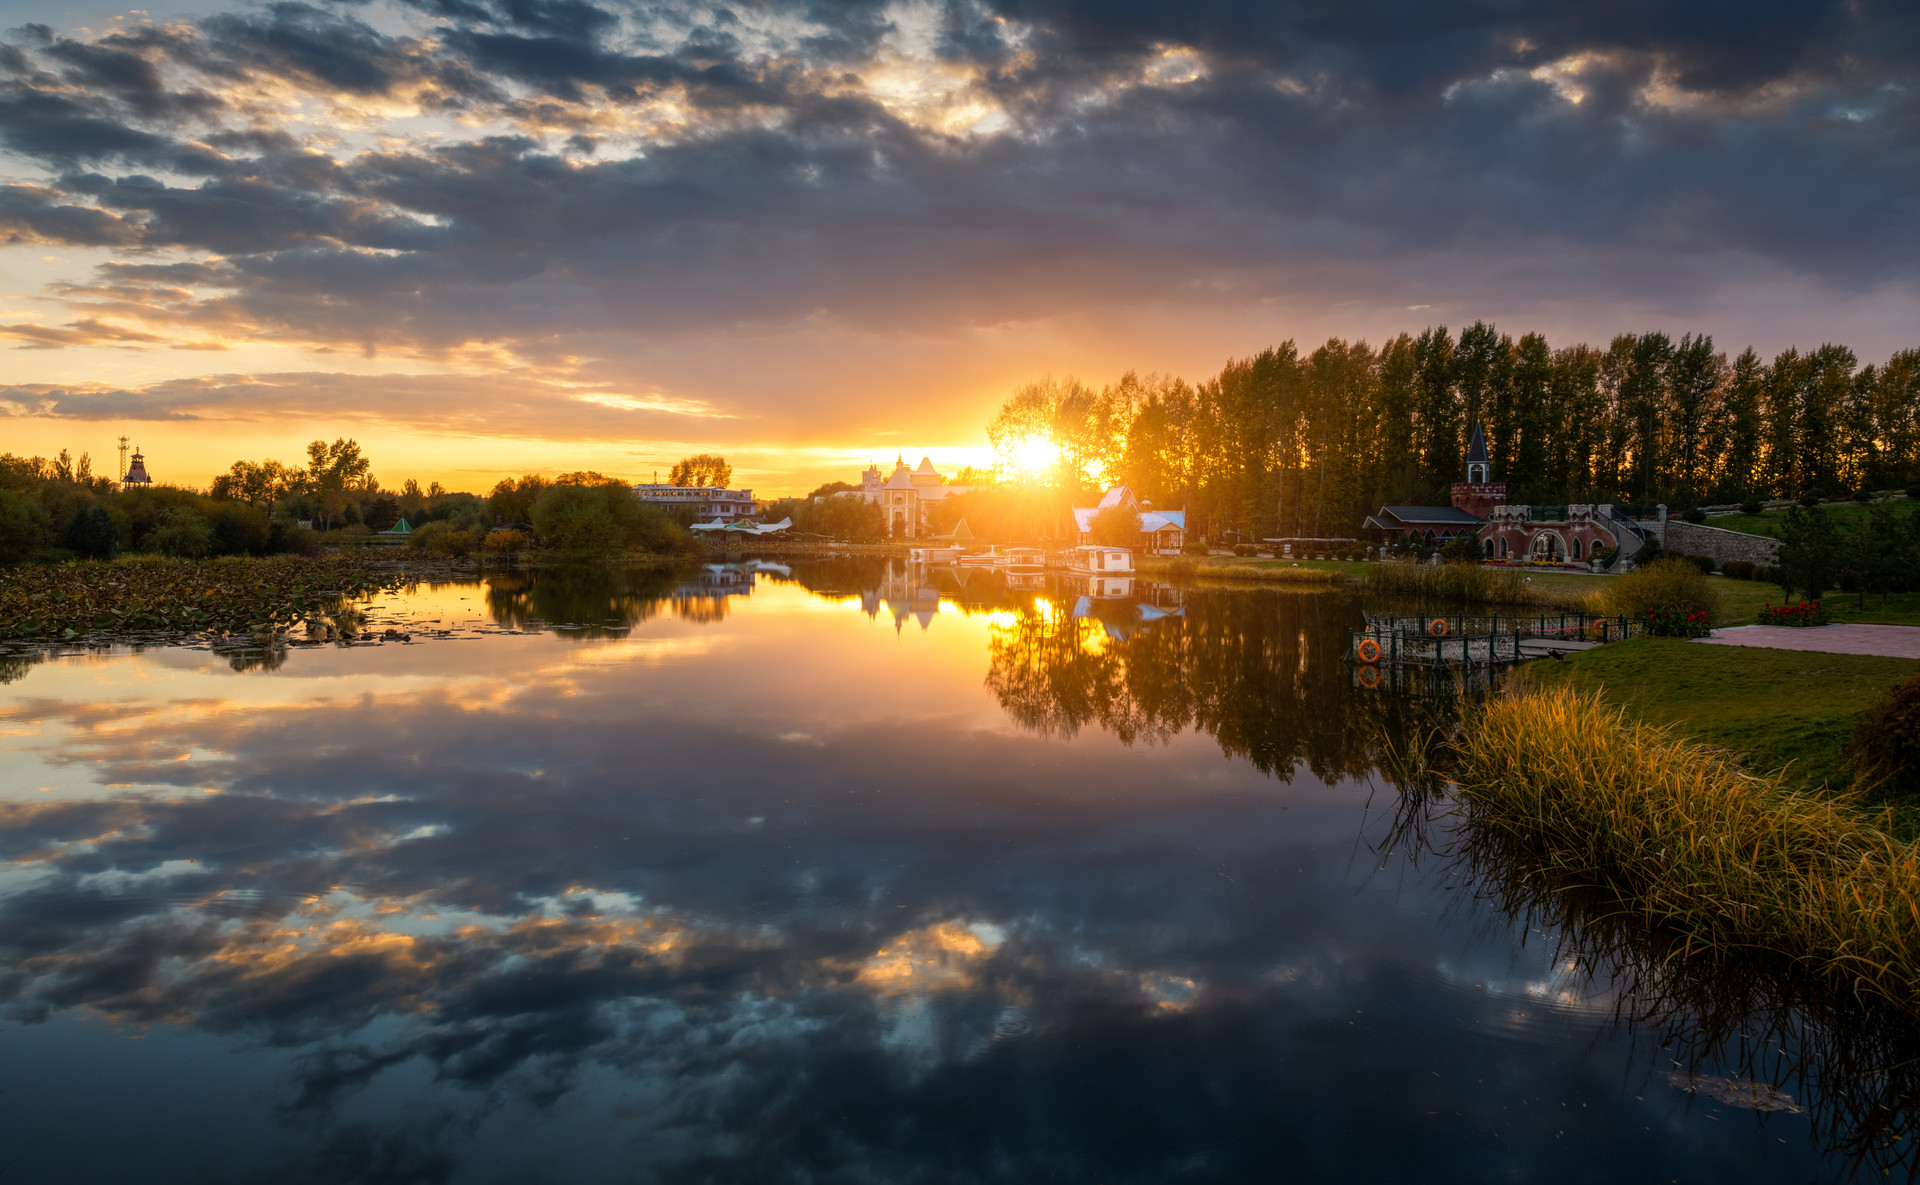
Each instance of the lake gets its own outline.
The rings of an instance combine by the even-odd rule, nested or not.
[[[346,637],[269,654],[188,647],[0,658],[0,1090],[0,1168],[10,1182],[529,1182],[1794,1181],[1909,1175],[1911,1096],[1883,1068],[1915,1052],[1909,1028],[1752,968],[1701,968],[1579,904],[1544,900],[1484,854],[1464,854],[1443,798],[1398,789],[1379,764],[1452,709],[1445,697],[1366,690],[1340,659],[1362,607],[1342,595],[1135,586],[1132,598],[1093,600],[1057,579],[1022,590],[995,573],[847,561],[712,564],[677,573],[562,570],[416,588],[373,600]]]

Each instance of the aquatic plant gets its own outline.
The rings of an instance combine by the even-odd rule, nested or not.
[[[1456,746],[1455,783],[1474,827],[1495,835],[1558,885],[1603,891],[1644,924],[1672,932],[1686,951],[1769,953],[1856,993],[1877,995],[1908,1011],[1920,1011],[1920,848],[1891,835],[1887,821],[1845,795],[1794,791],[1777,775],[1758,777],[1739,769],[1729,757],[1627,717],[1592,694],[1529,688],[1491,702],[1464,730]]]
[[[314,559],[292,555],[258,558],[232,557],[197,562],[138,555],[113,561],[24,566],[0,571],[0,639],[56,640],[97,633],[190,634],[270,631],[337,607],[342,599],[370,593],[402,583],[401,573],[338,559]]]

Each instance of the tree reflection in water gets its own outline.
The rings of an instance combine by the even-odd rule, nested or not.
[[[1246,758],[1264,772],[1288,781],[1302,762],[1323,781],[1364,777],[1381,763],[1384,741],[1413,729],[1413,722],[1453,710],[1448,698],[1375,695],[1356,691],[1343,658],[1349,631],[1362,620],[1357,606],[1345,597],[1257,590],[1187,592],[1179,616],[1159,616],[1137,601],[1094,602],[1090,608],[1068,597],[1034,597],[990,631],[988,685],[1015,723],[1045,736],[1064,737],[1095,724],[1127,742],[1161,743],[1193,727],[1215,738],[1226,755]]]
[[[1887,1174],[1920,1172],[1920,1145],[1909,1135],[1920,1107],[1920,1031],[1909,1014],[1859,1000],[1805,974],[1789,962],[1746,953],[1723,957],[1688,949],[1672,935],[1643,924],[1630,903],[1585,886],[1560,883],[1494,828],[1481,825],[1447,796],[1446,746],[1471,700],[1441,680],[1417,694],[1368,693],[1355,688],[1342,657],[1358,608],[1343,597],[1234,590],[1189,594],[1182,614],[1143,626],[1132,602],[1112,602],[1076,616],[1072,600],[1037,597],[991,628],[988,686],[1015,723],[1042,735],[1068,738],[1087,725],[1103,728],[1127,743],[1161,743],[1192,727],[1276,777],[1289,780],[1302,761],[1321,779],[1363,778],[1378,769],[1399,793],[1397,823],[1375,849],[1382,859],[1399,847],[1434,861],[1503,913],[1521,937],[1548,935],[1568,986],[1586,998],[1611,998],[1617,1021],[1652,1034],[1669,1064],[1652,1067],[1657,1075],[1708,1074],[1768,1086],[1796,1082],[1820,1144],[1841,1161]]]

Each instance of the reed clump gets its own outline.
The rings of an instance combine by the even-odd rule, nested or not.
[[[1337,569],[1301,566],[1297,567],[1279,562],[1264,564],[1209,561],[1189,556],[1171,557],[1140,557],[1137,570],[1143,577],[1185,582],[1195,579],[1224,580],[1332,588],[1347,581],[1346,574]]]
[[[1605,706],[1597,694],[1526,687],[1491,703],[1456,741],[1455,781],[1474,827],[1490,829],[1504,848],[1526,852],[1539,872],[1564,891],[1601,890],[1648,925],[1674,931],[1685,949],[1703,954],[1768,953],[1791,960],[1809,971],[1920,1012],[1920,849],[1891,835],[1884,817],[1867,812],[1853,797],[1791,790],[1780,777],[1749,775],[1718,754]]]
[[[1440,564],[1383,563],[1368,565],[1364,579],[1367,591],[1384,594],[1416,595],[1429,598],[1493,604],[1526,605],[1558,605],[1561,598],[1531,584],[1523,570],[1488,568],[1474,564],[1454,563]]]

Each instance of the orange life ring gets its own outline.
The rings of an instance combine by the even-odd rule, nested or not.
[[[1363,688],[1370,689],[1377,688],[1381,680],[1381,673],[1377,667],[1369,665],[1360,667],[1358,675],[1358,681]]]
[[[1369,637],[1360,639],[1355,648],[1356,655],[1362,663],[1371,665],[1379,663],[1381,653],[1381,647],[1375,639]]]
[[[1429,622],[1428,633],[1434,637],[1445,637],[1450,629],[1444,619],[1437,617]]]

